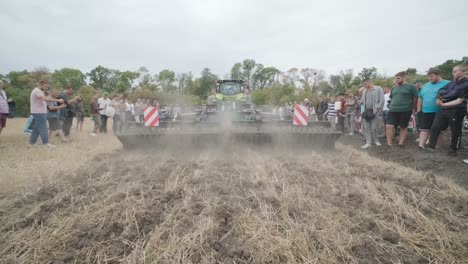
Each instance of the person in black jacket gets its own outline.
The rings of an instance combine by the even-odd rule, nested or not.
[[[450,127],[452,136],[449,154],[455,156],[461,144],[461,137],[462,133],[463,119],[466,113],[467,105],[466,99],[455,105],[443,105],[443,103],[449,102],[463,97],[468,85],[468,65],[461,64],[454,67],[452,72],[454,80],[446,85],[438,91],[437,104],[441,106],[440,110],[436,115],[434,122],[431,128],[431,135],[429,141],[429,150],[433,151],[435,149],[439,135],[443,131]]]
[[[66,107],[61,111],[60,116],[61,121],[63,122],[62,127],[64,134],[67,139],[69,139],[70,131],[73,122],[73,118],[74,116],[72,110],[72,105],[76,103],[77,100],[81,98],[79,95],[72,98],[69,97],[73,94],[73,88],[71,87],[66,87],[63,92],[61,92],[57,98],[63,100],[66,105]]]
[[[319,101],[317,105],[316,110],[317,116],[319,121],[323,121],[324,117],[324,113],[326,113],[328,109],[328,105],[327,101],[324,100],[322,96],[320,96],[318,97]]]

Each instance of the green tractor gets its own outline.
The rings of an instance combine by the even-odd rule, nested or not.
[[[277,148],[301,148],[316,147],[330,149],[334,149],[335,142],[341,134],[331,128],[329,122],[313,121],[308,121],[306,125],[299,126],[294,124],[294,111],[268,111],[253,104],[249,89],[242,80],[219,80],[207,100],[206,104],[192,108],[189,112],[178,107],[171,109],[158,109],[159,117],[159,126],[145,126],[145,122],[135,122],[135,120],[126,120],[119,125],[119,129],[114,132],[125,148],[139,148],[151,146],[184,148],[190,146],[199,147],[217,147],[230,144],[247,144],[247,146],[271,146]]]

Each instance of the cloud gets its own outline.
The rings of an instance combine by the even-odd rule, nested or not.
[[[374,66],[390,74],[409,67],[415,67],[421,72],[448,59],[458,59],[468,55],[468,36],[464,33],[467,20],[468,3],[455,0],[439,1],[370,1],[331,1],[219,0],[191,1],[187,0],[165,1],[140,0],[136,1],[94,1],[90,0],[72,1],[47,1],[3,0],[0,9],[0,33],[2,37],[0,52],[0,72],[4,73],[11,70],[30,69],[43,65],[53,69],[72,66],[87,72],[98,65],[134,71],[143,65],[154,72],[167,68],[180,72],[192,71],[196,74],[206,67],[223,76],[233,64],[246,58],[252,58],[259,62],[286,70],[292,67],[309,67],[325,69],[327,73],[332,74],[342,69]]]

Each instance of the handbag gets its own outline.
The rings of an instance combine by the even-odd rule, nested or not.
[[[367,109],[362,113],[362,117],[366,120],[370,120],[374,118],[375,118],[375,112],[374,114],[373,109]]]
[[[375,118],[375,114],[372,108],[368,108],[370,109],[365,109],[365,110],[362,114],[362,118],[364,118],[366,120],[370,120],[374,118]],[[364,106],[366,102],[367,92],[367,90],[364,96]]]

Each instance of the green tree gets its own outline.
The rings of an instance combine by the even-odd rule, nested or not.
[[[407,68],[406,72],[405,70],[407,76],[413,76],[417,75],[417,69],[415,68]]]
[[[176,90],[176,86],[174,84],[176,77],[175,72],[167,69],[165,69],[158,73],[158,80],[161,86],[163,91],[168,93],[171,92],[171,93],[175,91]]]
[[[230,78],[236,80],[241,80],[243,78],[242,71],[242,64],[240,63],[236,63],[232,66],[231,71],[231,73]]]
[[[211,89],[215,88],[215,82],[218,78],[215,74],[211,73],[211,72],[209,68],[204,68],[201,73],[201,77],[197,79],[193,85],[189,85],[192,94],[199,97],[203,99],[203,100],[207,98],[209,93]]]
[[[191,72],[187,73],[183,73],[177,74],[176,80],[177,82],[177,92],[180,94],[187,94],[189,89],[188,85],[190,81],[193,81],[193,76]]]
[[[269,85],[272,85],[275,81],[276,78],[280,72],[277,68],[273,67],[269,67],[263,68],[263,64],[261,68],[261,69],[256,72],[254,76],[254,86],[255,88],[262,89]]]
[[[468,58],[465,57],[461,60],[448,60],[443,63],[439,65],[435,66],[436,67],[441,71],[441,75],[443,79],[451,80],[453,79],[452,72],[453,68],[457,65],[462,64],[468,64]]]
[[[138,87],[152,91],[156,91],[158,88],[155,78],[154,78],[146,67],[140,67],[140,69],[138,71],[139,74]]]
[[[84,108],[85,110],[85,114],[88,115],[90,114],[90,110],[89,106],[90,104],[90,100],[93,95],[98,93],[98,92],[94,87],[89,85],[84,85],[86,86],[82,86],[78,91],[78,94],[82,97],[83,101]]]
[[[13,87],[19,89],[32,89],[37,85],[36,80],[33,79],[31,75],[27,70],[22,70],[24,71],[12,71],[5,75],[5,78],[8,83]]]
[[[80,70],[71,68],[64,68],[60,70],[55,70],[51,77],[52,77],[52,87],[56,87],[60,88],[71,87],[76,90],[80,88],[85,85],[85,81],[86,75],[81,72]]]
[[[355,80],[354,76],[353,71],[352,69],[348,69],[346,70],[341,70],[339,74],[335,75],[330,75],[329,80],[329,88],[331,88],[332,89],[327,89],[327,91],[321,91],[327,94],[334,94],[334,95],[345,92],[348,89],[352,88],[353,84],[353,80]]]
[[[373,80],[377,78],[377,68],[373,67],[369,67],[371,68],[363,68],[358,74],[355,78],[353,84],[356,85],[361,85],[364,80],[368,79]]]
[[[102,89],[108,92],[112,92],[114,88],[110,86],[109,79],[110,79],[112,74],[112,70],[99,65],[88,73],[87,74],[90,80],[90,85],[99,89]]]
[[[126,71],[121,72],[119,71],[114,71],[114,76],[117,80],[117,84],[115,85],[116,89],[116,91],[120,93],[124,93],[128,92],[132,89],[134,81],[139,77],[139,73],[138,72]]]

